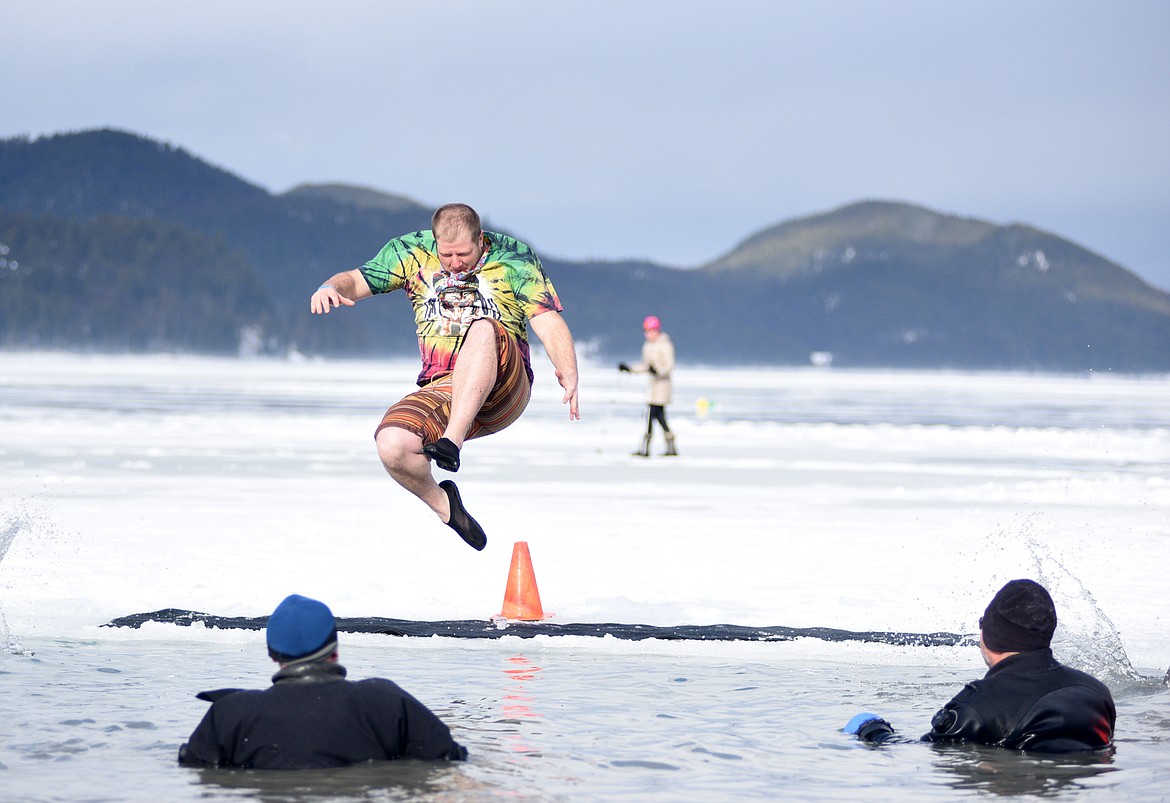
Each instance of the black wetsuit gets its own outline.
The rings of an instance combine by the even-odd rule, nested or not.
[[[1099,749],[1111,745],[1116,716],[1115,706],[1109,688],[1084,672],[1064,666],[1055,660],[1049,648],[1020,653],[1001,660],[981,679],[969,683],[933,717],[931,731],[920,738],[930,742],[970,742],[1021,750],[1058,753]],[[884,720],[874,720],[861,728],[856,735],[865,741],[878,742],[890,740],[892,729]]]
[[[345,668],[336,663],[317,662],[286,667],[274,675],[272,687],[262,690],[226,689],[197,695],[213,704],[180,752],[178,761],[185,766],[210,766],[273,769],[300,769],[334,767],[369,761],[403,758],[464,760],[468,751],[453,740],[447,726],[430,710],[391,681],[377,678],[354,682],[345,680]]]
[[[1017,749],[1056,752],[1088,750],[1106,747],[1111,743],[1116,717],[1115,705],[1109,690],[1104,684],[1085,673],[1056,662],[1050,648],[1018,653],[1002,660],[989,670],[983,679],[970,683],[934,716],[930,732],[922,738],[928,741],[968,741]]]

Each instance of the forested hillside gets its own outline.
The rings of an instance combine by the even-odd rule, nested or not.
[[[576,262],[541,253],[582,351],[611,359],[630,358],[639,349],[641,317],[654,313],[662,318],[684,361],[717,364],[807,365],[814,351],[840,366],[1142,371],[1170,371],[1170,297],[1107,259],[1054,234],[1021,224],[1002,226],[889,201],[868,201],[768,227],[698,270],[671,269],[645,262]],[[394,235],[428,227],[431,207],[405,197],[359,187],[316,184],[275,195],[177,148],[126,132],[104,130],[0,142],[0,347],[313,354],[363,356],[414,354],[413,318],[402,294],[368,301],[330,316],[309,316],[307,299],[319,282],[334,272],[360,266]],[[526,234],[488,219],[523,240]]]

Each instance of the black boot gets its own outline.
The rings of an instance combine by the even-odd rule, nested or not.
[[[650,434],[646,434],[643,438],[640,450],[631,454],[634,456],[649,457],[649,447],[651,438]]]
[[[666,446],[666,451],[664,452],[664,456],[677,456],[678,454],[676,447],[675,435],[671,432],[665,432]]]

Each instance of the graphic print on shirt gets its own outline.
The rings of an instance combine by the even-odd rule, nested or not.
[[[501,312],[493,299],[480,292],[477,271],[460,274],[442,274],[435,280],[432,293],[425,303],[425,318],[434,322],[438,335],[445,337],[461,337],[474,321],[481,318],[502,319]]]

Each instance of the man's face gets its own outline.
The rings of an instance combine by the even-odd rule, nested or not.
[[[993,659],[985,645],[981,633],[979,643],[981,655],[986,666],[989,668],[993,666]]]
[[[474,238],[470,233],[460,232],[457,237],[450,239],[437,239],[436,243],[439,260],[444,271],[455,274],[462,273],[475,268],[483,252],[482,238]]]
[[[660,329],[656,328],[644,328],[644,333],[646,338],[652,341],[656,340],[660,334]]]

